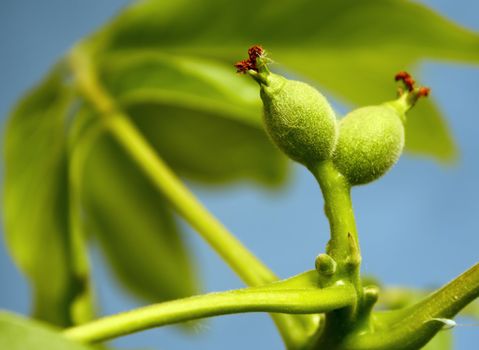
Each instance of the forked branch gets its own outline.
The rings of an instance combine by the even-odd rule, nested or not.
[[[73,340],[88,343],[99,342],[147,329],[187,321],[213,316],[237,313],[256,312],[268,312],[292,314],[308,314],[321,313],[349,306],[355,304],[356,294],[353,286],[349,284],[320,288],[315,284],[316,271],[311,271],[287,280],[277,282],[264,286],[201,295],[157,304],[110,316],[79,326],[68,329],[64,332],[65,336]]]

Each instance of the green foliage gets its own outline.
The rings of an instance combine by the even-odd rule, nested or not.
[[[70,307],[75,295],[82,292],[81,281],[75,281],[75,274],[72,267],[68,215],[68,185],[66,145],[67,139],[64,133],[72,95],[71,89],[63,83],[62,76],[63,67],[58,66],[41,84],[22,99],[12,114],[6,130],[5,147],[4,151],[6,166],[4,189],[4,210],[6,241],[12,255],[23,272],[29,277],[33,291],[34,315],[39,318],[58,325],[71,325]]]
[[[94,348],[68,340],[57,332],[52,328],[37,322],[25,319],[24,318],[10,313],[0,312],[0,348],[11,350],[73,350],[91,350]]]
[[[149,141],[176,172],[189,178],[206,183],[222,183],[234,180],[247,179],[256,180],[263,184],[276,185],[284,180],[286,161],[274,148],[265,136],[261,122],[261,107],[257,97],[256,87],[244,79],[237,79],[231,68],[210,60],[191,57],[178,57],[155,52],[145,53],[136,51],[130,54],[124,53],[108,56],[99,63],[104,85],[120,106],[125,109]]]
[[[151,301],[160,301],[189,296],[197,292],[196,281],[191,265],[192,260],[187,252],[173,214],[163,198],[156,193],[152,185],[145,178],[136,166],[108,134],[104,133],[91,146],[94,150],[86,162],[83,174],[84,213],[89,230],[99,241],[115,273],[128,289],[144,300]]]

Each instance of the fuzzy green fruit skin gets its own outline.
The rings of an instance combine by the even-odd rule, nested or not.
[[[404,145],[405,135],[403,121],[406,118],[391,106],[385,104],[378,106],[370,106],[357,109],[346,115],[339,123],[339,137],[333,158],[333,162],[339,171],[347,178],[351,185],[365,184],[375,180],[383,175],[396,163],[402,152]]]
[[[324,96],[315,89],[309,85],[298,81],[289,80],[271,73],[268,78],[268,85],[261,85],[261,96],[264,106],[264,120],[267,132],[275,144],[292,159],[307,166],[316,164],[331,157],[337,141],[337,122],[334,112]]]

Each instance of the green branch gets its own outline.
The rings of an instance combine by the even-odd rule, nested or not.
[[[62,333],[70,339],[87,343],[99,342],[147,329],[202,318],[227,314],[253,312],[267,312],[297,314],[321,313],[351,305],[355,302],[355,294],[354,289],[351,285],[333,286],[322,289],[315,285],[305,288],[295,287],[294,278],[292,283],[288,280],[278,282],[265,286],[200,295],[149,306],[107,317],[79,326],[68,329]],[[304,274],[298,277],[303,278]]]
[[[317,269],[321,276],[322,286],[327,286],[339,283],[348,283],[355,287],[356,303],[342,310],[334,310],[326,315],[324,327],[313,348],[326,349],[335,349],[342,340],[357,324],[360,319],[366,318],[377,298],[377,289],[368,289],[368,294],[364,295],[360,274],[361,257],[356,226],[350,193],[351,187],[346,178],[338,172],[330,160],[326,160],[315,166],[310,166],[309,169],[316,178],[320,186],[324,199],[324,210],[330,224],[330,239],[327,245],[326,254],[319,255],[316,261]]]
[[[325,203],[325,212],[330,224],[331,239],[328,243],[327,252],[338,264],[344,266],[355,264],[354,274],[358,274],[361,256],[360,255],[356,226],[350,193],[351,188],[348,182],[335,168],[331,161],[323,161],[318,166],[309,168],[317,180],[321,188]]]
[[[328,243],[326,253],[337,263],[337,268],[334,275],[331,279],[331,284],[340,279],[348,280],[355,286],[359,297],[362,293],[362,287],[360,279],[360,269],[361,257],[356,226],[350,193],[351,188],[345,177],[338,172],[331,161],[323,161],[317,166],[309,168],[319,183],[325,201],[324,210],[330,224],[330,239]]]
[[[385,350],[390,349],[405,350],[418,349],[425,345],[442,327],[444,323],[432,319],[437,318],[452,318],[469,303],[479,297],[479,264],[477,264],[449,283],[420,302],[412,306],[399,310],[381,313],[374,313],[372,327],[372,331],[354,334],[346,339],[344,349],[365,350]]]

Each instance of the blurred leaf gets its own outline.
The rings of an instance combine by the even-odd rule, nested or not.
[[[400,287],[382,287],[378,302],[377,304],[378,306],[387,310],[394,310],[406,307],[414,304],[425,297],[426,297],[429,292],[412,288]]]
[[[86,161],[83,174],[83,189],[84,211],[87,226],[97,237],[115,273],[127,288],[136,295],[150,302],[156,302],[189,296],[197,292],[196,281],[192,267],[192,260],[186,249],[173,216],[163,199],[119,145],[106,133],[102,133],[93,145],[89,156]]]
[[[381,289],[380,297],[377,305],[382,308],[389,310],[403,308],[415,304],[430,294],[434,290],[400,287],[385,287]],[[460,315],[479,319],[479,300],[476,299],[469,303],[465,308],[460,311]]]
[[[153,51],[214,58],[230,63],[244,57],[247,46],[259,42],[268,49],[275,60],[296,72],[311,77],[342,100],[355,104],[375,104],[394,98],[395,88],[392,80],[394,74],[399,70],[412,68],[423,59],[442,59],[479,63],[479,38],[477,34],[460,27],[437,14],[423,5],[408,1],[390,0],[377,1],[371,0],[352,1],[342,0],[292,0],[279,2],[272,0],[231,2],[215,0],[200,1],[186,0],[170,2],[151,0],[139,2],[126,10],[115,20],[94,36],[91,42],[95,47],[98,59],[107,53]],[[437,109],[422,102],[426,106],[411,113],[408,129],[407,146],[410,151],[430,155],[441,160],[450,160],[455,156],[456,150],[446,124]],[[424,117],[421,112],[429,114]]]
[[[222,182],[241,179],[253,179],[265,184],[276,185],[284,179],[286,167],[286,158],[271,145],[263,130],[261,119],[261,107],[256,86],[248,79],[241,79],[232,74],[230,68],[218,63],[204,60],[144,53],[146,54],[121,54],[114,57],[108,57],[102,65],[104,84],[117,99],[119,104],[123,107],[161,155],[177,173],[205,182]]]
[[[469,304],[461,311],[461,315],[474,318],[479,320],[479,300],[476,299]]]
[[[31,282],[34,298],[34,316],[58,325],[67,325],[71,324],[70,307],[75,298],[84,292],[86,281],[75,277],[71,259],[72,252],[69,237],[68,206],[68,183],[65,129],[72,96],[70,89],[63,84],[62,66],[57,66],[50,76],[21,100],[11,115],[5,133],[5,155],[4,209],[6,242],[15,261]]]
[[[407,307],[417,303],[431,293],[431,290],[423,290],[411,288],[399,287],[381,287],[381,291],[377,305],[379,308],[389,310],[395,310]],[[423,349],[428,350],[453,350],[453,332],[450,330],[439,331],[437,334]],[[460,312],[461,315],[470,315],[468,310],[472,310],[479,305],[478,301],[474,301]]]
[[[1,311],[0,314],[0,349],[11,350],[88,350],[93,348],[70,341],[57,332],[52,328],[46,326],[40,323],[29,320],[17,315]]]
[[[453,333],[449,330],[445,330],[438,333],[437,333],[428,344],[421,349],[425,350],[453,350]]]

